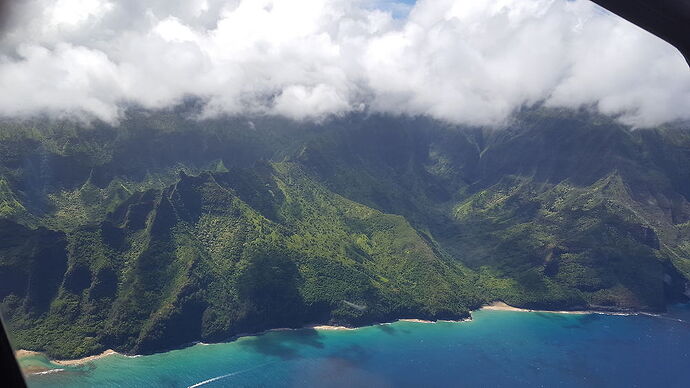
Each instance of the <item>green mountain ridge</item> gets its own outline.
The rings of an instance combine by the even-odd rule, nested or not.
[[[320,124],[296,123],[276,118],[226,119],[205,122],[182,119],[179,113],[134,113],[117,128],[51,122],[7,123],[0,128],[0,174],[0,300],[15,346],[43,351],[54,357],[78,357],[111,348],[127,353],[149,353],[196,341],[222,341],[240,333],[317,323],[356,325],[406,318],[455,319],[467,317],[470,310],[495,300],[530,308],[664,311],[666,304],[684,299],[690,272],[690,132],[678,127],[632,131],[607,118],[580,112],[540,110],[519,113],[507,129],[497,130],[455,127],[424,119],[351,116]]]

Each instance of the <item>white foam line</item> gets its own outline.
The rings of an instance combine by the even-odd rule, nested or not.
[[[266,363],[254,367],[239,371],[216,377],[206,380],[203,381],[190,386],[187,388],[195,388],[223,379],[236,375],[260,368],[267,365],[271,364],[273,363]]]
[[[31,373],[31,375],[45,375],[55,373],[56,373],[66,370],[64,369],[53,369],[49,370],[40,372]]]

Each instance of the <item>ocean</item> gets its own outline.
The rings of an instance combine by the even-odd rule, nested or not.
[[[256,336],[243,337],[229,343],[199,344],[182,349],[146,356],[130,357],[114,355],[73,367],[49,365],[54,371],[28,377],[29,387],[362,387],[690,387],[690,305],[678,305],[662,316],[625,316],[594,314],[581,315],[550,313],[482,310],[474,312],[472,321],[431,323],[401,322],[365,327],[353,330],[323,330],[307,329],[275,331]],[[24,361],[35,365],[46,361],[37,358]]]

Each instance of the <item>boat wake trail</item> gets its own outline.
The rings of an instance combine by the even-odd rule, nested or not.
[[[674,317],[664,316],[660,315],[656,317],[662,319],[669,321],[676,322],[680,323],[684,325],[690,326],[690,321]]]
[[[38,372],[32,373],[29,374],[33,375],[45,375],[49,374],[58,373],[63,371],[66,369],[50,369],[50,370]]]
[[[677,318],[670,318],[670,320],[687,324],[690,324],[690,322],[689,322],[686,320],[681,319]]]
[[[187,388],[194,388],[202,386],[220,380],[237,375],[261,368],[268,365],[273,364],[273,362],[269,362],[255,366],[251,368],[246,369],[219,376],[206,380],[200,382],[192,385]]]

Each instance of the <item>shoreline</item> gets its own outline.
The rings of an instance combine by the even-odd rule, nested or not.
[[[603,310],[551,310],[529,309],[514,307],[507,304],[501,301],[496,301],[484,306],[477,310],[500,311],[529,312],[536,313],[544,313],[563,314],[578,315],[597,314],[619,316],[634,316],[639,315],[652,316],[656,317],[661,316],[661,314],[657,314],[638,311],[625,311]]]
[[[89,356],[78,359],[66,360],[51,360],[51,362],[59,365],[66,366],[77,365],[89,362],[95,360],[113,355],[121,354],[112,349],[107,349],[101,353],[96,355]]]
[[[25,358],[36,357],[45,358],[49,363],[59,367],[60,366],[71,366],[84,364],[95,360],[118,354],[128,357],[112,349],[108,349],[98,354],[76,359],[70,359],[64,360],[52,359],[42,352],[20,349],[15,351],[15,357],[18,363]],[[64,371],[64,369],[58,368],[52,368],[41,366],[33,365],[22,367],[20,364],[20,368],[24,374],[28,376],[33,375],[42,375]]]
[[[302,328],[306,329],[310,329],[328,331],[345,331],[356,330],[358,327],[339,326],[327,325],[309,325]],[[296,329],[289,329],[292,330],[300,330],[300,328]]]
[[[223,343],[231,342],[244,337],[257,336],[270,332],[309,329],[327,331],[351,331],[366,327],[371,327],[379,325],[387,325],[399,322],[433,324],[441,322],[456,323],[468,322],[473,320],[471,313],[484,310],[491,311],[502,311],[580,315],[595,314],[626,316],[642,315],[658,317],[660,314],[640,312],[605,311],[601,310],[540,310],[520,308],[511,306],[501,301],[495,301],[470,312],[470,317],[459,320],[438,320],[434,321],[412,318],[403,318],[390,322],[382,322],[354,327],[335,325],[312,324],[297,328],[274,328],[255,333],[244,333],[236,335],[226,342],[218,342]],[[128,355],[120,353],[112,349],[108,349],[98,354],[76,359],[60,360],[52,359],[42,352],[22,349],[15,350],[15,356],[18,362],[26,358],[38,356],[46,359],[52,364],[59,366],[74,366],[79,365],[110,356],[119,355],[126,357],[137,357],[141,355]],[[33,366],[26,368],[21,368],[26,375],[39,375],[48,373],[62,371],[62,369],[39,368]],[[212,344],[200,342],[195,342],[191,344],[208,345]]]

